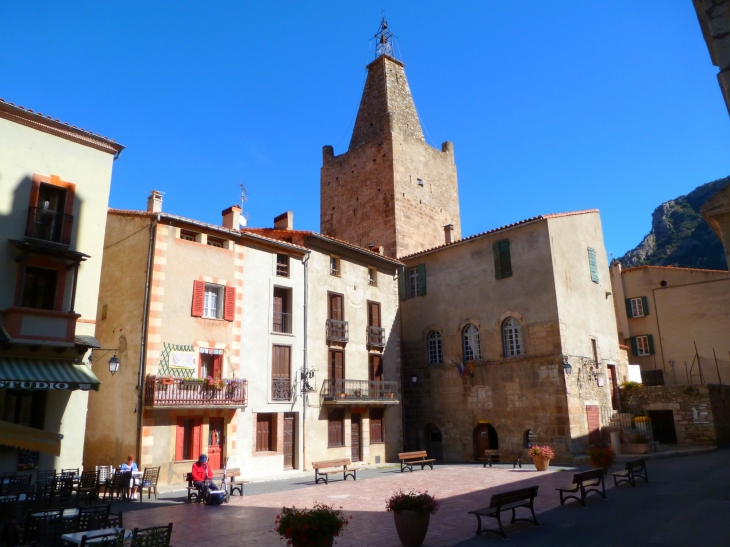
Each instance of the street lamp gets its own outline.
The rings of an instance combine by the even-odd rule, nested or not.
[[[118,371],[120,365],[120,361],[115,352],[108,362],[109,370],[112,376]]]
[[[569,361],[568,356],[564,356],[563,361],[564,370],[567,375],[570,375],[572,371],[572,366]]]

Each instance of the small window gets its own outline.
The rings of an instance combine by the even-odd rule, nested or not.
[[[344,437],[343,433],[344,429],[344,413],[341,409],[337,409],[330,412],[328,416],[328,447],[337,447],[344,446]]]
[[[411,298],[419,296],[418,290],[419,280],[418,272],[418,268],[410,268],[408,271],[408,294],[409,298]]]
[[[57,281],[58,271],[50,269],[33,267],[27,266],[23,286],[22,301],[21,307],[37,309],[54,310],[57,287]]]
[[[592,248],[587,248],[588,254],[590,273],[591,281],[595,283],[599,283],[598,269],[597,264],[596,251]]]
[[[2,416],[3,421],[38,429],[43,429],[46,405],[47,391],[43,390],[32,391],[26,390],[6,390],[5,399]]]
[[[339,258],[334,256],[330,256],[330,275],[339,277],[340,275],[340,260]]]
[[[276,275],[280,277],[289,277],[289,256],[284,254],[276,254]]]
[[[368,267],[368,280],[369,286],[377,286],[377,269],[372,267]]]
[[[223,317],[224,299],[224,286],[206,283],[205,286],[203,317],[208,318],[220,319]]]
[[[209,236],[207,239],[207,245],[219,248],[223,248],[224,246],[224,241],[221,239]]]
[[[421,264],[414,268],[407,268],[403,275],[399,275],[399,292],[400,300],[404,300],[415,297],[426,295],[426,264]]]
[[[384,409],[380,408],[374,408],[370,410],[369,418],[370,422],[370,443],[383,443],[384,441],[383,430],[384,432],[383,425]]]
[[[195,242],[198,234],[194,232],[186,230],[181,230],[180,233],[180,239],[184,240],[189,241]]]
[[[649,335],[644,335],[640,336],[635,336],[636,344],[637,356],[648,356],[652,354],[649,338]]]
[[[427,340],[429,365],[434,365],[442,363],[442,340],[441,333],[437,331],[431,331],[428,335]]]
[[[465,326],[463,333],[463,353],[465,362],[481,360],[480,337],[479,332],[476,326],[472,324]]]
[[[269,413],[260,413],[256,415],[256,452],[268,452],[275,451],[274,427],[275,423],[273,414]]]
[[[626,304],[627,314],[629,318],[643,317],[648,315],[648,301],[646,297],[637,297],[637,298],[626,299]]]
[[[417,184],[419,187],[423,187],[424,185],[423,179],[417,178]]]
[[[509,240],[505,239],[493,243],[493,253],[495,273],[495,278],[500,279],[512,276],[511,260]]]
[[[502,323],[503,343],[503,349],[504,357],[513,357],[523,355],[523,346],[521,338],[521,326],[518,320],[513,317],[509,317]]]

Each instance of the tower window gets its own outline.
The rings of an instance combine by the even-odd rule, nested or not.
[[[419,187],[423,187],[424,185],[423,180],[419,178],[417,178],[417,184]]]

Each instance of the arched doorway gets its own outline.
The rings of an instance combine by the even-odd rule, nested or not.
[[[485,459],[485,450],[499,449],[498,436],[496,431],[492,424],[484,423],[476,426],[473,433],[474,445],[474,460]]]
[[[433,458],[439,460],[443,460],[443,452],[442,435],[440,430],[436,425],[429,423],[424,427],[424,440],[425,450],[427,451],[429,458]]]

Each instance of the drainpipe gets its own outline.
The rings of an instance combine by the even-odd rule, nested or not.
[[[309,253],[302,259],[303,267],[304,293],[303,326],[304,335],[303,340],[303,356],[302,377],[300,384],[303,389],[306,380],[307,366],[307,345],[308,333],[307,329],[308,319],[308,265]],[[302,389],[303,406],[302,415],[302,470],[306,472],[306,413],[308,392]]]
[[[154,250],[154,244],[156,233],[156,227],[160,219],[160,215],[157,216],[150,225],[149,229],[150,233],[146,277],[146,283],[144,299],[142,323],[141,336],[139,368],[137,390],[138,394],[137,409],[137,445],[136,449],[137,461],[141,463],[142,422],[143,410],[144,381],[145,371],[148,320],[149,312],[149,300],[152,271],[152,262]]]

